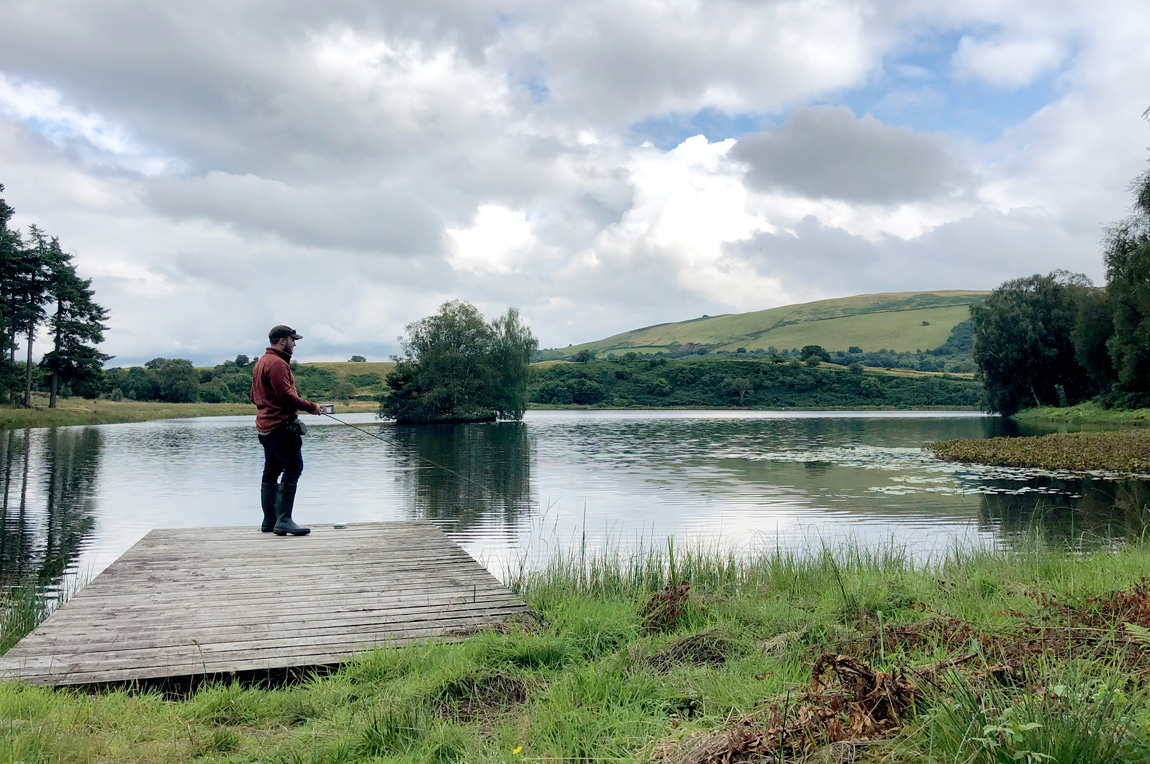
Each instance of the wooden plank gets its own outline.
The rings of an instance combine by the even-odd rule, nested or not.
[[[50,669],[54,665],[76,665],[93,662],[103,668],[161,665],[169,665],[175,657],[184,660],[198,659],[236,653],[276,654],[298,652],[302,648],[309,652],[316,647],[330,647],[335,646],[351,649],[357,646],[385,642],[395,635],[432,634],[451,628],[476,623],[482,623],[494,613],[506,616],[518,611],[513,608],[505,610],[486,610],[457,616],[363,626],[347,633],[333,631],[324,633],[270,637],[260,640],[220,641],[204,642],[197,640],[165,645],[160,644],[137,647],[128,646],[113,650],[56,651],[49,655],[30,656],[22,662],[22,668]]]
[[[50,634],[40,635],[33,644],[41,651],[48,647],[58,650],[81,644],[95,652],[159,645],[190,644],[193,640],[201,642],[206,639],[237,639],[247,636],[257,639],[344,630],[350,634],[363,627],[390,623],[404,625],[424,620],[435,620],[436,613],[428,611],[416,612],[397,611],[390,613],[378,613],[335,615],[320,619],[276,623],[216,624],[174,631],[167,627],[137,630],[130,639],[106,629],[55,630]],[[523,608],[517,601],[509,599],[501,602],[491,602],[453,609],[446,615],[455,616],[507,611],[522,612]]]
[[[525,605],[433,525],[419,522],[354,524],[346,529],[317,527],[309,537],[283,539],[250,528],[167,529],[152,531],[0,660],[0,673],[37,683],[80,684],[330,664],[375,645],[404,643],[433,636],[448,638],[457,630],[500,620],[525,610]]]
[[[428,635],[417,635],[393,640],[389,642],[349,651],[320,651],[283,656],[236,659],[184,666],[178,665],[137,669],[119,669],[111,671],[99,671],[75,672],[47,677],[40,675],[23,678],[33,684],[51,684],[60,686],[114,683],[163,678],[193,676],[206,674],[223,674],[235,672],[317,667],[336,665],[355,659],[366,650],[393,648],[428,639]],[[434,642],[451,643],[461,638],[450,633],[434,636]]]
[[[219,611],[200,611],[183,619],[159,616],[146,612],[123,615],[110,614],[90,621],[82,619],[56,622],[40,633],[45,635],[57,632],[82,634],[91,630],[112,631],[130,639],[133,632],[151,629],[167,629],[178,633],[195,628],[201,629],[218,627],[290,624],[352,616],[365,619],[395,616],[413,616],[429,612],[451,612],[479,607],[502,607],[512,602],[521,607],[520,601],[512,596],[491,597],[473,601],[443,600],[431,603],[408,603],[404,605],[381,603],[375,607],[353,607],[342,610],[329,608],[304,611],[286,611],[278,612],[243,610]]]
[[[369,578],[358,576],[341,586],[341,578],[337,575],[304,579],[297,582],[289,578],[257,580],[241,587],[238,581],[234,584],[236,597],[241,600],[291,601],[299,598],[308,599],[336,597],[343,595],[402,598],[439,590],[453,590],[470,594],[472,590],[505,589],[496,579],[448,573],[441,575],[414,576],[410,573],[400,573],[406,577],[402,582],[382,577]],[[78,597],[73,598],[87,608],[129,606],[135,602],[149,603],[159,595],[174,603],[185,601],[211,601],[221,594],[228,600],[229,587],[218,582],[197,581],[181,585],[187,589],[176,589],[179,584],[154,583],[134,592],[121,588],[106,593],[94,591],[82,600]]]
[[[270,608],[247,607],[243,608],[200,608],[159,612],[154,608],[140,606],[130,610],[104,610],[96,614],[86,610],[69,613],[51,621],[50,629],[38,630],[24,639],[33,639],[37,634],[78,629],[111,629],[129,633],[135,629],[166,628],[179,630],[213,626],[287,623],[314,620],[318,618],[353,615],[357,617],[382,617],[391,613],[414,613],[422,611],[434,611],[520,601],[508,592],[491,591],[480,597],[461,597],[449,591],[425,600],[354,602],[332,605],[318,603],[305,606]]]

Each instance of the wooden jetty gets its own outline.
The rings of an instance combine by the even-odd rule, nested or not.
[[[153,530],[0,659],[0,676],[39,684],[62,685],[97,684],[332,665],[373,646],[398,645],[428,637],[449,637],[526,610],[525,604],[435,526],[422,522],[354,523],[345,528],[317,527],[306,537],[264,535],[253,527],[237,527]]]

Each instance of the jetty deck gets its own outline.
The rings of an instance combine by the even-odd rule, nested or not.
[[[526,610],[525,604],[436,527],[423,522],[353,523],[346,528],[314,527],[309,537],[278,537],[245,527],[152,530],[0,659],[0,676],[37,684],[66,685],[99,684],[334,665],[356,653],[375,646],[399,645],[432,636],[448,638]]]

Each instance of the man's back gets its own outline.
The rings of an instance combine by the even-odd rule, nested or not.
[[[313,411],[314,405],[300,398],[294,384],[294,378],[287,360],[282,354],[269,347],[264,355],[257,362],[253,370],[251,393],[252,402],[257,406],[256,427],[261,434],[267,434],[276,427],[295,417],[297,410]]]

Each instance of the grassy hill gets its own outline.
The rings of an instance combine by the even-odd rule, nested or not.
[[[395,364],[391,362],[310,362],[299,364],[296,373],[297,384],[302,394],[320,397],[332,397],[337,384],[348,381],[355,389],[354,398],[370,400],[385,392],[384,380],[389,372],[394,369]]]
[[[846,351],[853,345],[869,352],[886,348],[900,353],[931,349],[943,346],[955,325],[969,318],[969,306],[985,297],[987,292],[956,290],[876,294],[825,300],[746,313],[703,317],[675,323],[659,324],[566,348],[545,350],[539,354],[540,361],[564,358],[584,349],[600,354],[633,352],[642,353],[675,352],[685,345],[695,344],[714,352],[723,351],[800,348],[809,344],[820,345],[830,351]]]

